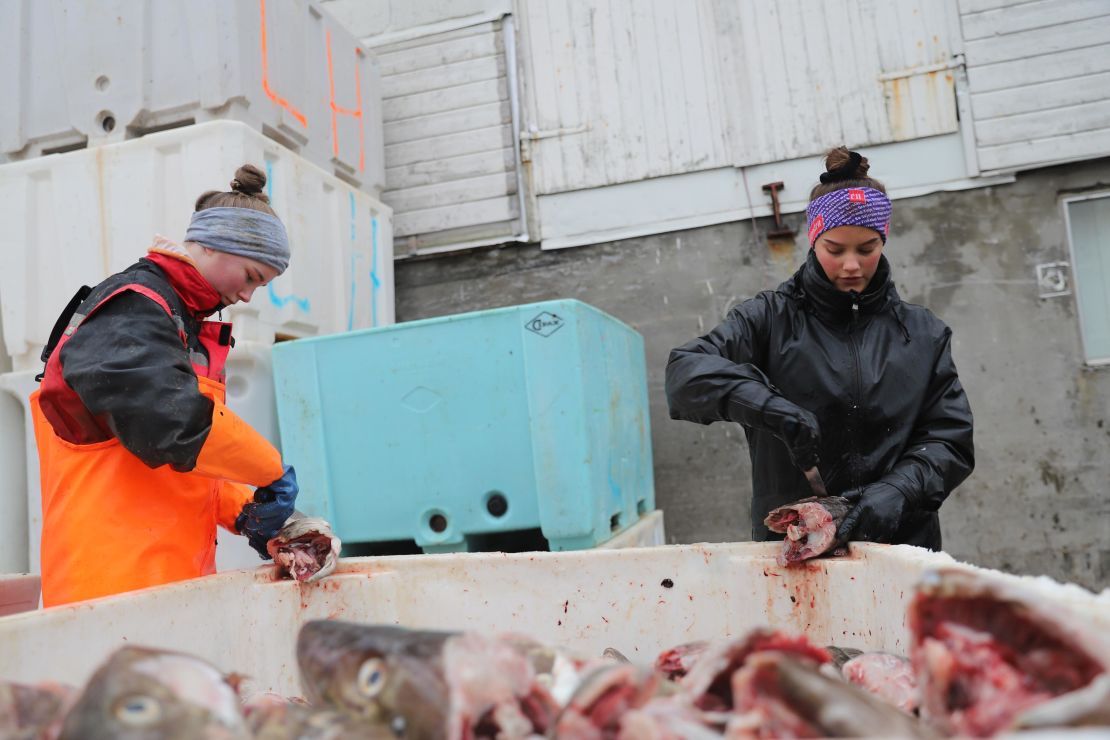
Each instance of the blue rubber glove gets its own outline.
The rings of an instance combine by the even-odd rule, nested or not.
[[[886,483],[878,482],[862,488],[841,494],[855,505],[845,516],[837,533],[838,540],[843,543],[852,540],[891,543],[901,525],[903,517],[910,507],[904,494],[897,488]]]
[[[285,466],[283,475],[267,486],[256,489],[253,501],[246,504],[236,520],[236,527],[239,533],[247,537],[250,544],[264,559],[271,559],[267,547],[267,542],[274,537],[293,513],[299,488],[293,466]]]

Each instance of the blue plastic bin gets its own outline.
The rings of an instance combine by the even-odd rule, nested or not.
[[[480,535],[539,528],[552,550],[586,549],[606,540],[655,507],[643,337],[622,322],[580,301],[562,300],[464,314],[276,344],[272,354],[284,460],[296,467],[301,488],[298,509],[327,518],[345,543],[370,543],[409,540],[429,552],[473,550]]]

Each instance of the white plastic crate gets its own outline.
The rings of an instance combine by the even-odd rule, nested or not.
[[[0,479],[0,574],[30,571],[29,554],[27,503],[26,458],[24,451],[24,431],[22,423],[23,412],[15,398],[0,390]]]
[[[780,568],[775,561],[779,543],[738,543],[544,553],[478,553],[344,559],[334,575],[314,585],[272,580],[272,568],[236,572],[0,619],[0,678],[29,682],[55,680],[80,684],[111,651],[126,643],[189,651],[225,670],[249,674],[257,689],[300,695],[294,646],[300,626],[309,619],[334,618],[423,628],[521,632],[593,656],[612,646],[635,661],[650,662],[660,650],[697,639],[737,636],[763,624],[805,635],[818,645],[833,644],[907,654],[906,607],[923,572],[930,568],[955,564],[949,556],[906,546],[854,544],[850,557],[820,560],[799,568]],[[1050,597],[1057,608],[1074,610],[1098,628],[1110,628],[1106,594],[1100,599],[1083,590],[1051,583]],[[1021,579],[992,572],[998,579]]]
[[[93,4],[78,0],[6,0],[0,32],[0,85],[6,105],[0,106],[0,161],[24,159],[67,148],[121,141],[163,127],[219,119],[240,120],[277,139],[330,172],[376,196],[384,186],[384,173],[380,76],[376,59],[314,0],[171,0],[104,0]]]
[[[40,572],[41,512],[40,479],[37,452],[29,410],[29,396],[37,386],[34,380],[35,371],[0,374],[0,450],[5,464],[0,480],[0,539],[4,544],[0,546],[0,573],[36,573]]]
[[[239,122],[219,121],[153,134],[136,140],[0,166],[0,198],[11,217],[0,237],[5,266],[0,272],[0,315],[6,347],[15,371],[41,368],[39,355],[59,312],[80,284],[93,285],[143,256],[157,232],[179,242],[184,236],[196,197],[208,189],[226,190],[235,170],[246,161],[265,168],[272,205],[288,229],[292,250],[291,268],[267,287],[257,291],[251,303],[232,307],[223,314],[236,323],[235,339],[272,343],[276,336],[301,337],[390,324],[394,321],[391,209]]]
[[[0,617],[36,609],[40,600],[41,585],[39,577],[35,575],[23,574],[8,575],[0,574]]]

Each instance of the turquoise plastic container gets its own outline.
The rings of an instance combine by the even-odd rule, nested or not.
[[[299,510],[327,518],[346,544],[410,540],[427,552],[480,550],[481,535],[539,528],[553,550],[586,549],[606,540],[655,507],[643,337],[622,322],[580,301],[562,300],[457,315],[277,344],[272,351],[283,457],[296,468],[300,485]]]

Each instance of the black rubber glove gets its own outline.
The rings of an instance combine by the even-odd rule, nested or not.
[[[293,513],[299,488],[293,466],[285,466],[283,476],[267,486],[256,489],[252,502],[245,504],[236,521],[236,527],[239,533],[247,537],[250,544],[264,559],[271,559],[267,547],[267,542],[274,537]]]
[[[818,451],[820,443],[820,429],[815,415],[780,396],[773,396],[764,405],[761,412],[765,426],[786,445],[793,463],[803,471],[815,466],[818,461]]]
[[[909,508],[906,497],[898,488],[882,482],[878,482],[862,488],[846,492],[841,495],[856,505],[846,514],[836,534],[840,542],[847,542],[851,540],[890,543],[899,529],[904,515]]]

